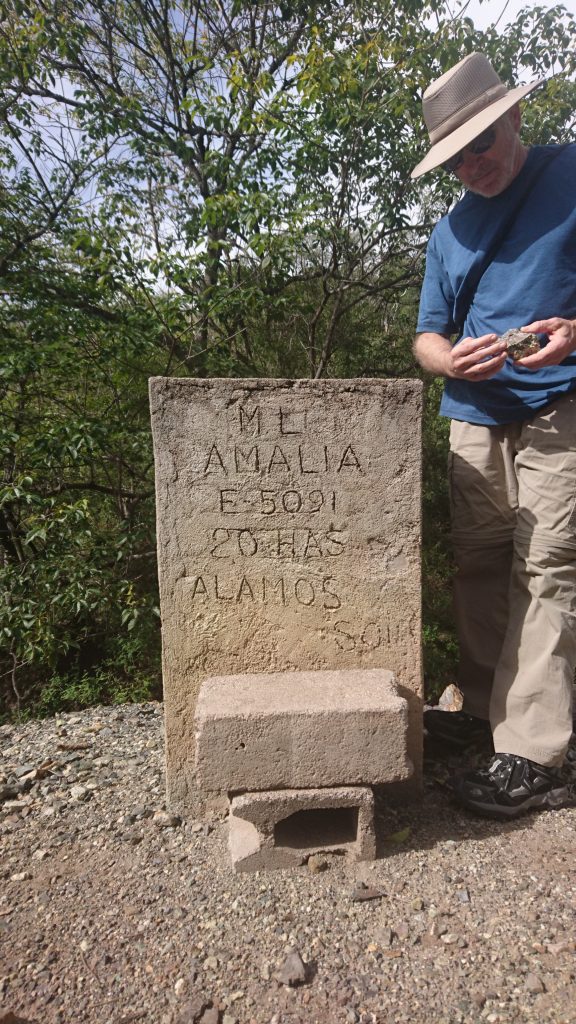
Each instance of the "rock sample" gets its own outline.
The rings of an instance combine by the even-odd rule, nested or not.
[[[513,361],[517,361],[525,357],[540,351],[540,343],[537,335],[524,332],[518,328],[509,330],[499,339],[506,343],[508,355]]]

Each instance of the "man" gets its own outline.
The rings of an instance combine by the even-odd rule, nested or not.
[[[468,190],[436,227],[429,242],[414,354],[425,369],[446,378],[441,413],[451,418],[450,486],[456,571],[455,608],[460,644],[459,684],[464,696],[462,712],[428,711],[424,717],[427,732],[460,750],[491,735],[495,752],[488,769],[465,773],[455,780],[455,795],[465,806],[482,813],[509,819],[533,807],[558,807],[571,801],[560,770],[572,731],[571,703],[576,651],[576,145],[526,148],[521,142],[519,101],[541,82],[508,90],[483,54],[472,53],[431,85],[424,94],[423,111],[433,147],[412,173],[413,178],[441,165]],[[514,363],[501,336],[512,327],[537,334],[541,348]]]

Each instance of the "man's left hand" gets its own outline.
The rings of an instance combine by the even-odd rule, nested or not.
[[[548,334],[548,343],[538,352],[517,360],[516,365],[535,370],[548,366],[559,364],[576,349],[576,322],[560,317],[553,317],[531,323],[520,328],[525,333]]]

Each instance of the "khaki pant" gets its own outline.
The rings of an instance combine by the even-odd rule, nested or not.
[[[450,485],[452,509],[452,534],[456,561],[455,610],[460,643],[459,685],[464,695],[464,710],[491,721],[496,751],[517,754],[545,765],[561,765],[572,730],[572,688],[576,658],[576,392],[559,399],[530,420],[491,428],[452,420],[450,438]]]

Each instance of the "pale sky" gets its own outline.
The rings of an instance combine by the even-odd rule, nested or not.
[[[477,0],[471,0],[466,7],[466,13],[472,20],[476,28],[481,30],[498,21],[498,26],[502,27],[514,19],[522,8],[536,5],[548,9],[556,5],[559,0],[485,0],[481,2]],[[560,0],[569,12],[576,15],[576,0]]]

